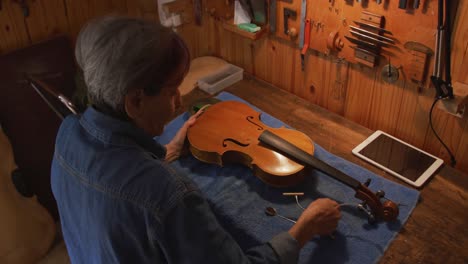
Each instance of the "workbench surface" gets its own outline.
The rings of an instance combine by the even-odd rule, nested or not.
[[[468,263],[468,210],[467,200],[468,176],[448,166],[444,165],[420,190],[420,201],[407,222],[381,258],[379,263]],[[411,188],[411,186],[406,184],[382,170],[369,164],[353,155],[350,151],[357,145],[374,132],[343,117],[328,111],[287,92],[262,82],[249,78],[239,82],[225,90],[245,100],[294,128],[306,133],[311,139],[331,153],[361,166],[381,176]],[[191,104],[198,99],[211,96],[200,90],[196,89],[183,97],[184,111]]]

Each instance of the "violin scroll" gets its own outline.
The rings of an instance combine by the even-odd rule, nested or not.
[[[382,203],[380,198],[384,198],[385,193],[382,191],[378,191],[374,194],[366,185],[362,184],[356,189],[356,193],[355,197],[363,201],[364,202],[357,207],[364,211],[368,214],[370,223],[374,222],[374,221],[379,219],[385,221],[392,221],[396,220],[399,214],[399,209],[397,204],[392,201],[388,199]]]

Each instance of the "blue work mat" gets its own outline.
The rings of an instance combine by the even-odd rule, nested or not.
[[[352,203],[356,204],[361,201],[353,197],[356,193],[353,189],[318,171],[312,170],[303,183],[293,188],[278,188],[270,187],[254,176],[251,170],[242,165],[227,165],[223,167],[198,161],[191,154],[172,163],[172,165],[184,172],[197,183],[199,187],[206,197],[220,222],[240,245],[243,250],[269,240],[278,233],[289,230],[293,224],[279,217],[267,216],[264,212],[266,207],[274,207],[282,215],[297,218],[303,210],[296,204],[294,197],[283,196],[282,192],[302,192],[306,193],[298,200],[304,208],[313,200],[322,197],[328,197],[340,203]],[[333,239],[329,237],[316,237],[305,245],[301,252],[299,263],[346,263],[361,264],[377,262],[406,221],[416,205],[419,195],[418,191],[387,180],[355,164],[329,153],[315,143],[315,156],[319,159],[344,172],[361,182],[371,178],[372,182],[369,187],[373,191],[384,190],[387,198],[399,204],[400,213],[396,222],[379,222],[373,225],[368,224],[366,215],[354,206],[342,206],[342,218]],[[189,113],[184,113],[167,125],[164,134],[154,139],[163,144],[169,142],[184,122],[189,118]],[[252,106],[257,111],[262,112],[261,119],[266,125],[276,128],[287,125],[258,109]],[[234,100],[248,103],[229,93],[223,92],[217,97],[222,100]]]

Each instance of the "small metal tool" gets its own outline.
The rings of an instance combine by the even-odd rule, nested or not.
[[[401,9],[406,9],[407,7],[407,0],[400,0],[399,3],[398,8]]]
[[[391,42],[389,42],[385,40],[378,39],[372,36],[366,35],[353,30],[352,28],[350,31],[352,34],[365,39],[372,42],[377,43],[384,46],[393,45],[395,45]]]
[[[371,24],[369,24],[357,21],[352,21],[356,24],[360,26],[369,28],[380,31],[386,33],[391,34],[393,33],[389,31],[384,29]]]
[[[267,207],[265,210],[265,214],[269,216],[277,216],[293,223],[295,223],[297,222],[291,219],[281,215],[277,213],[276,209],[272,207]]]
[[[391,43],[395,43],[396,42],[392,39],[375,33],[370,31],[353,26],[350,26],[350,28],[357,31],[362,33],[367,34],[376,38],[385,40]]]

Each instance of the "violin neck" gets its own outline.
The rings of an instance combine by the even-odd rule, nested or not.
[[[330,176],[344,184],[356,190],[360,188],[361,184],[360,182],[350,176],[331,166],[313,156],[287,141],[286,140],[267,130],[263,131],[258,138],[261,143],[262,143],[272,148],[278,152],[296,162],[305,166],[310,166]]]

